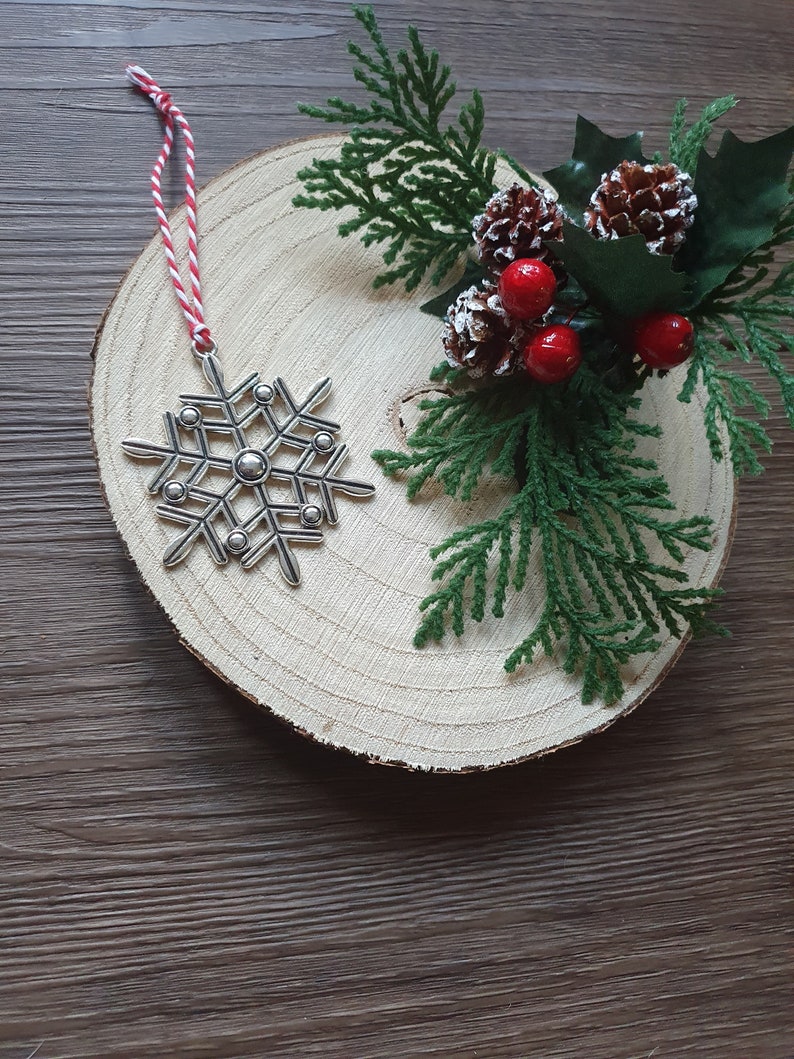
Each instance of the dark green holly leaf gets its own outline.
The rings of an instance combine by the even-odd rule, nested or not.
[[[693,285],[690,307],[697,305],[706,294],[718,287],[746,256],[770,239],[780,214],[790,197],[787,186],[787,176],[794,150],[794,126],[782,132],[752,143],[742,141],[729,131],[725,132],[714,158],[701,149],[694,187],[698,200],[694,223],[687,236],[686,242],[677,255],[677,262],[692,277]]]
[[[638,161],[644,164],[648,161],[642,154],[642,133],[638,132],[623,138],[615,138],[604,133],[597,126],[578,115],[572,159],[559,167],[546,171],[543,175],[558,192],[560,204],[578,221],[603,175],[624,160]]]
[[[473,285],[479,286],[488,274],[479,263],[473,260],[468,260],[463,274],[459,281],[443,293],[421,305],[420,310],[429,315],[444,319],[450,306],[454,303],[459,294]]]
[[[574,310],[578,311],[583,308],[588,299],[583,289],[573,276],[569,276],[568,281],[562,288],[557,291],[555,298],[555,305],[566,317]]]
[[[654,310],[675,310],[687,300],[687,276],[673,271],[671,256],[652,254],[647,248],[644,238],[639,234],[615,240],[597,239],[584,230],[567,221],[563,224],[563,242],[552,241],[545,243],[579,283],[595,306],[603,312],[625,318],[634,318]]]

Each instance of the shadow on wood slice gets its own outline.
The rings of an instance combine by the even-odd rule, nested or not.
[[[371,290],[380,261],[377,251],[337,236],[338,215],[293,208],[297,169],[339,150],[339,137],[323,137],[286,144],[241,163],[209,184],[199,195],[204,305],[230,383],[258,370],[266,383],[281,375],[299,396],[327,374],[334,387],[321,412],[341,424],[340,438],[351,447],[344,473],[377,483],[372,499],[339,498],[339,525],[326,527],[324,544],[297,548],[304,579],[297,589],[286,584],[273,556],[247,571],[234,561],[220,568],[200,542],[182,564],[166,570],[161,559],[176,528],[158,519],[147,486],[153,466],[125,455],[120,442],[128,436],[162,440],[164,411],[179,409],[179,395],[206,389],[169,281],[159,239],[152,239],[121,284],[96,338],[90,416],[102,483],[116,525],[142,578],[189,649],[242,694],[316,740],[374,760],[420,769],[462,771],[513,763],[579,741],[637,706],[663,680],[685,643],[671,636],[627,673],[626,694],[613,706],[581,705],[579,680],[564,673],[558,660],[542,657],[512,677],[504,673],[503,660],[535,620],[544,601],[540,572],[532,570],[524,593],[511,601],[504,618],[470,625],[464,637],[417,651],[411,646],[420,602],[430,588],[429,548],[462,524],[497,510],[503,498],[498,485],[486,488],[474,503],[459,504],[437,494],[409,503],[402,484],[382,477],[368,455],[373,449],[404,445],[401,421],[411,416],[412,396],[426,388],[429,369],[440,359],[439,322],[418,311],[430,288],[407,295],[397,289]],[[709,514],[715,523],[714,548],[708,555],[692,550],[684,564],[693,586],[715,585],[725,563],[733,531],[735,496],[730,467],[711,461],[703,432],[701,391],[688,407],[676,400],[676,372],[645,387],[642,416],[664,423],[664,438],[642,440],[669,481],[681,516]],[[176,245],[185,246],[184,211],[172,216]]]

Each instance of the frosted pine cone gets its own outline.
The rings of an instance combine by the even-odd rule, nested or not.
[[[698,201],[691,187],[692,178],[673,164],[656,165],[625,161],[604,177],[593,195],[585,215],[586,227],[598,238],[618,238],[638,233],[644,235],[649,251],[659,254],[673,254],[685,241],[685,232],[693,222],[693,213]]]
[[[477,245],[480,262],[494,274],[498,275],[515,260],[525,258],[541,260],[553,267],[559,267],[553,256],[544,245],[544,241],[561,239],[563,214],[550,193],[540,188],[525,188],[515,182],[511,187],[497,193],[487,202],[484,212],[473,219],[473,236]]]
[[[448,363],[453,367],[466,369],[472,377],[511,375],[521,364],[521,348],[528,329],[508,316],[501,304],[495,284],[485,281],[482,290],[475,285],[461,293],[449,310],[442,338]]]

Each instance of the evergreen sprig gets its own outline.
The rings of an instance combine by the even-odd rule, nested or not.
[[[780,354],[794,352],[794,263],[787,263],[770,279],[776,249],[794,239],[794,202],[793,198],[782,214],[771,239],[748,257],[694,313],[695,349],[679,399],[689,403],[700,377],[706,389],[705,424],[712,457],[718,461],[727,456],[731,459],[735,474],[760,474],[763,470],[758,453],[769,453],[773,443],[757,418],[766,419],[770,412],[769,402],[751,381],[728,366],[733,361],[748,362],[756,358],[779,387],[783,409],[790,425],[794,428],[794,375],[787,368]],[[725,425],[729,442],[727,453],[723,449],[720,421]]]
[[[504,157],[524,181],[531,180],[528,173],[504,152],[487,150],[479,145],[484,123],[484,104],[476,89],[459,110],[457,120],[444,124],[445,111],[457,92],[449,66],[440,64],[438,52],[424,48],[415,26],[408,27],[409,47],[391,55],[370,6],[355,6],[352,11],[370,39],[369,51],[351,40],[347,49],[356,62],[353,75],[371,96],[367,106],[329,97],[325,106],[299,104],[299,110],[310,117],[351,127],[339,158],[317,159],[297,174],[307,190],[294,198],[294,204],[323,210],[352,208],[354,215],[339,225],[340,236],[360,232],[364,245],[385,244],[383,259],[388,268],[374,279],[375,287],[401,280],[410,292],[430,270],[432,283],[439,283],[471,243],[471,220],[495,190],[494,175],[498,157]]]
[[[582,673],[582,700],[617,701],[623,692],[623,666],[658,647],[664,629],[672,635],[722,630],[709,615],[719,589],[690,587],[682,566],[689,549],[710,550],[713,525],[708,517],[679,518],[655,461],[637,455],[637,439],[661,435],[661,426],[639,422],[637,390],[649,369],[637,372],[631,339],[633,322],[653,310],[686,314],[694,325],[695,347],[679,398],[690,402],[700,381],[706,391],[705,428],[713,458],[731,458],[736,474],[761,471],[760,455],[772,445],[761,421],[770,413],[766,397],[731,364],[756,358],[778,384],[789,421],[794,427],[794,378],[783,357],[794,350],[794,264],[773,271],[775,250],[794,239],[794,190],[788,182],[794,145],[794,128],[749,144],[726,131],[714,156],[705,152],[716,121],[737,103],[733,95],[711,101],[689,125],[685,98],[676,104],[669,140],[669,160],[692,176],[698,207],[682,248],[673,256],[652,255],[641,236],[599,242],[583,229],[581,218],[602,175],[625,159],[646,163],[640,133],[615,138],[580,116],[571,159],[546,173],[569,217],[563,240],[547,246],[569,274],[568,288],[554,307],[553,322],[573,324],[582,339],[584,362],[568,383],[543,387],[518,374],[483,387],[445,365],[430,374],[451,392],[422,404],[423,417],[404,452],[384,450],[372,454],[386,474],[404,476],[409,499],[436,481],[448,496],[465,503],[493,475],[505,479],[504,505],[493,517],[463,527],[431,550],[435,588],[422,602],[416,646],[442,638],[449,627],[459,637],[468,622],[503,616],[508,594],[526,589],[531,560],[545,590],[538,620],[504,663],[510,673],[541,651],[561,655],[565,671]],[[485,108],[476,89],[452,119],[446,115],[457,90],[449,69],[409,26],[407,47],[391,54],[369,6],[353,8],[369,43],[348,43],[356,80],[368,94],[364,104],[333,97],[323,106],[300,105],[303,114],[351,128],[339,158],[317,159],[298,174],[305,188],[295,205],[347,211],[338,231],[382,247],[385,266],[374,286],[402,281],[410,292],[427,275],[437,284],[471,246],[471,221],[493,193],[497,160],[503,156],[526,184],[531,176],[507,154],[480,146]],[[423,306],[441,315],[460,290],[482,280],[471,267],[456,288]]]
[[[701,150],[705,148],[711,136],[715,122],[736,105],[737,99],[733,94],[713,100],[705,106],[698,120],[690,127],[686,128],[686,114],[688,102],[684,97],[678,100],[674,110],[669,140],[669,160],[694,177]]]
[[[635,455],[637,438],[660,435],[660,428],[632,418],[640,399],[609,388],[599,375],[584,367],[566,388],[540,388],[516,382],[507,393],[504,386],[466,390],[423,402],[424,418],[408,442],[409,452],[380,451],[373,454],[387,475],[407,475],[408,496],[415,496],[430,479],[438,480],[447,494],[465,502],[485,474],[524,479],[525,485],[511,494],[497,516],[461,529],[431,551],[438,588],[419,605],[424,615],[413,642],[418,647],[443,637],[448,624],[457,636],[464,632],[466,617],[482,622],[488,605],[495,617],[502,617],[508,592],[525,588],[530,556],[538,551],[546,599],[539,621],[504,663],[510,673],[541,649],[550,656],[561,643],[566,672],[582,671],[582,701],[619,699],[624,687],[620,669],[635,656],[656,649],[662,627],[679,636],[689,624],[695,632],[722,631],[707,615],[718,590],[686,588],[687,576],[680,568],[686,548],[709,550],[712,522],[706,517],[675,519],[667,485],[653,461]],[[649,544],[655,540],[669,556],[669,562],[654,561]]]

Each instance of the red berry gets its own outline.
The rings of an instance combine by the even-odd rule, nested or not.
[[[549,326],[541,329],[529,340],[523,351],[524,364],[529,375],[538,382],[546,384],[565,381],[575,374],[581,363],[582,358],[580,341],[577,332],[569,326],[563,324]]]
[[[675,367],[685,361],[692,353],[694,341],[693,326],[687,318],[678,314],[663,312],[653,312],[639,319],[634,326],[634,348],[644,363],[653,368],[665,370]]]
[[[502,273],[499,280],[498,291],[503,306],[507,313],[517,319],[524,320],[536,319],[546,313],[551,306],[556,292],[557,282],[552,269],[542,261],[531,259],[520,259],[511,263]]]

